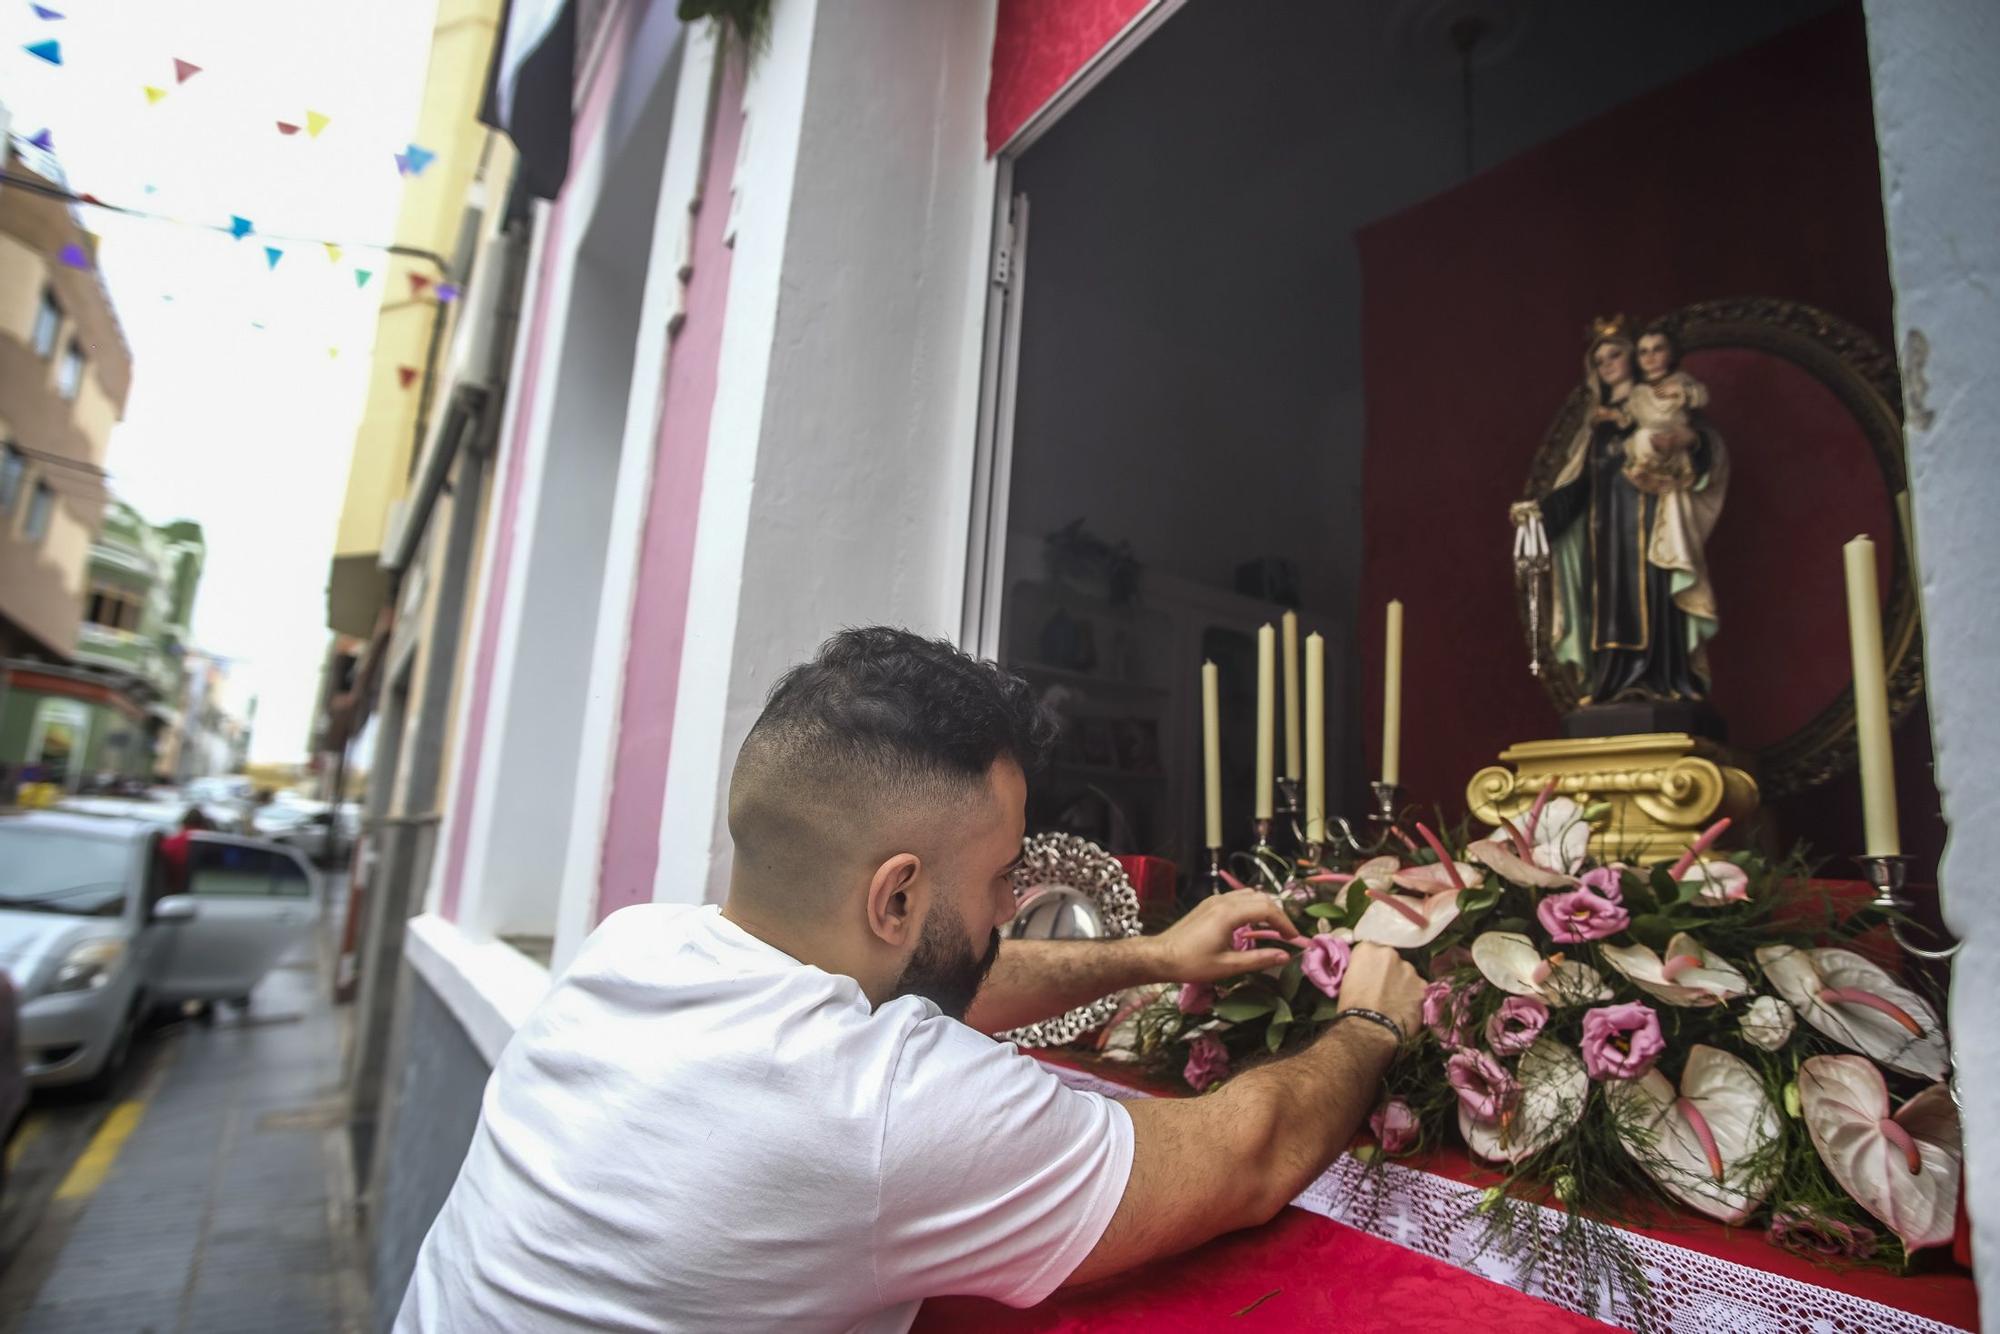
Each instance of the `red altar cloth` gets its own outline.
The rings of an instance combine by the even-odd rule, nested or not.
[[[1345,1334],[1457,1334],[1467,1330],[1603,1331],[1606,1327],[1446,1263],[1295,1208],[1289,1208],[1266,1226],[1219,1238],[1190,1253],[1154,1262],[1130,1273],[1075,1289],[1062,1289],[1038,1307],[1019,1311],[981,1298],[948,1298],[925,1301],[912,1329],[920,1334],[1000,1334],[1007,1331],[1142,1330],[1165,1334],[1181,1331],[1340,1331]]]
[[[1207,1329],[1268,1293],[1276,1293],[1240,1319],[1244,1329],[1461,1330],[1489,1320],[1489,1328],[1585,1329],[1606,1327],[1477,1275],[1298,1208],[1288,1208],[1272,1223],[1213,1241],[1200,1249],[1091,1286],[1059,1292],[1038,1307],[1022,1312],[975,1298],[934,1299],[925,1304],[913,1328],[933,1332]],[[1875,1269],[1835,1270],[1771,1247],[1759,1231],[1734,1228],[1663,1209],[1654,1225],[1631,1230],[1677,1246],[1865,1299],[1968,1330],[1980,1330],[1973,1278],[1937,1251],[1925,1252],[1920,1263],[1940,1270],[1903,1278]],[[1031,1052],[1039,1058],[1171,1097],[1176,1091],[1129,1068],[1063,1053]],[[1456,1150],[1400,1161],[1442,1177],[1482,1186],[1499,1179]]]

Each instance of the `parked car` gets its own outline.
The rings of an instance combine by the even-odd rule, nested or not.
[[[7,974],[0,970],[0,1133],[0,1145],[11,1145],[24,1115],[28,1098],[28,1085],[21,1061],[18,1038],[19,1018],[17,993]],[[0,1153],[0,1191],[4,1191],[7,1155]]]
[[[249,994],[275,963],[310,933],[320,889],[313,869],[294,851],[257,839],[203,832],[190,835],[184,874],[177,873],[159,853],[163,830],[148,821],[52,812],[0,815],[0,963],[20,996],[20,1048],[27,1078],[35,1087],[91,1082],[107,1090],[127,1056],[136,1027],[151,1007],[191,1000],[248,1002]]]
[[[253,819],[254,831],[258,836],[294,848],[319,865],[329,865],[339,853],[351,848],[359,832],[359,811],[356,803],[346,802],[335,808],[327,803],[289,793],[278,793],[273,799],[258,809]]]

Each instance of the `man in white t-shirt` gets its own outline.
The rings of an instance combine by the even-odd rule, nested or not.
[[[1334,1159],[1371,1108],[1400,1037],[1416,1029],[1422,983],[1392,950],[1358,946],[1338,999],[1343,1015],[1306,1051],[1247,1070],[1207,1097],[1119,1103],[1065,1087],[1040,1063],[986,1036],[1144,981],[1208,981],[1285,961],[1283,948],[1233,949],[1239,925],[1296,932],[1270,897],[1247,891],[1210,899],[1162,935],[1125,941],[1001,942],[1023,841],[1025,782],[1053,732],[1026,684],[943,643],[876,627],[843,632],[779,682],[741,749],[730,787],[731,885],[723,906],[634,906],[608,917],[500,1057],[460,1176],[426,1238],[395,1327],[400,1332],[572,1330],[906,1330],[925,1296],[975,1293],[1017,1306],[1269,1218]]]

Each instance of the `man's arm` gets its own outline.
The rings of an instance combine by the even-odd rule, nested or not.
[[[1153,982],[1202,982],[1284,964],[1293,955],[1269,941],[1250,951],[1235,951],[1230,940],[1238,926],[1269,930],[1294,940],[1299,933],[1270,894],[1244,890],[1208,898],[1163,934],[1119,940],[1042,941],[1006,940],[965,1021],[982,1032],[998,1032],[1041,1021],[1126,988]]]
[[[1134,1129],[1133,1163],[1124,1195],[1099,1242],[1066,1283],[1088,1282],[1200,1244],[1222,1233],[1267,1222],[1336,1158],[1373,1108],[1397,1041],[1384,1027],[1366,1018],[1337,1022],[1304,1052],[1244,1071],[1212,1094],[1192,1099],[1153,1099],[1126,1103]],[[1356,945],[1338,1000],[1339,1009],[1366,1008],[1390,1016],[1410,1035],[1419,1023],[1423,983],[1411,967],[1386,946]]]

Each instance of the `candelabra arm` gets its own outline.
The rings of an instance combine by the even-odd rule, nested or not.
[[[1895,942],[1911,957],[1928,961],[1950,960],[1962,949],[1963,941],[1955,941],[1942,948],[1931,948],[1913,942],[1905,936],[1903,927],[1910,905],[1903,892],[1907,871],[1908,858],[1896,855],[1869,854],[1859,858],[1877,894],[1869,906],[1887,916],[1890,933]]]

